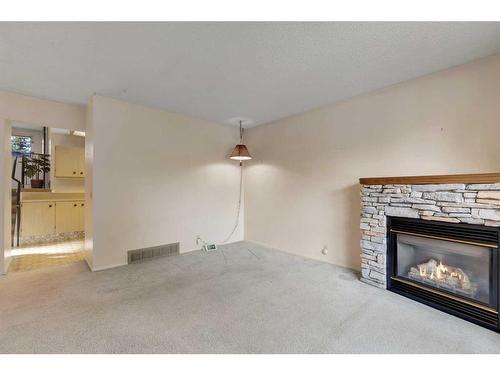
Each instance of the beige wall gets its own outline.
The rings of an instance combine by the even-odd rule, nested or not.
[[[85,130],[85,119],[86,111],[85,106],[64,103],[27,96],[4,91],[0,91],[0,118],[32,124],[75,130]]]
[[[245,188],[245,237],[289,252],[359,269],[359,177],[490,172],[500,172],[500,103],[500,58],[498,56],[423,77],[320,109],[251,129],[245,134],[250,151],[256,159],[248,163]],[[320,253],[325,244],[330,252],[325,256]]]
[[[57,134],[52,132],[50,133],[51,157],[52,161],[51,176],[51,187],[54,192],[84,192],[84,178],[61,178],[55,177],[55,159],[56,155],[55,151],[55,147],[59,145],[71,147],[75,147],[85,149],[85,138],[78,136],[62,134]]]
[[[218,242],[228,235],[235,220],[238,199],[239,173],[238,164],[227,157],[238,138],[237,129],[103,97],[95,96],[92,102],[92,129],[87,134],[87,152],[93,148],[93,181],[89,186],[93,212],[92,259],[95,270],[127,263],[127,250],[172,243],[180,242],[182,252],[199,248],[194,241],[197,235],[210,242]],[[231,241],[241,240],[244,236],[242,226]]]

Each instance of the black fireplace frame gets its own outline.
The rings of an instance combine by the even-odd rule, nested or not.
[[[499,251],[500,227],[491,227],[479,225],[434,221],[419,219],[387,216],[387,260],[386,265],[387,289],[398,294],[490,329],[500,332],[500,322],[498,309],[500,300],[499,273],[500,262]],[[397,275],[397,233],[418,235],[431,238],[480,243],[490,246],[490,301],[488,305],[426,285],[403,278]]]

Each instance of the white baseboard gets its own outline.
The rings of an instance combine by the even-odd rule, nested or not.
[[[4,262],[4,267],[3,274],[7,274],[8,272],[8,270],[12,260],[12,256],[10,256],[4,259],[5,264]]]
[[[84,255],[84,259],[90,271],[94,271],[93,270],[91,263],[86,255],[85,257]]]
[[[110,269],[119,267],[126,266],[129,264],[127,263],[121,263],[117,264],[108,266],[100,267],[91,267],[91,271],[96,272]]]
[[[262,242],[257,241],[253,240],[243,240],[250,243],[253,243],[260,246],[266,247],[275,251],[277,251],[291,255],[321,262],[344,268],[355,272],[359,272],[361,268],[354,268],[339,264],[322,258],[318,256],[317,257],[309,256],[303,254],[295,253],[283,250]]]
[[[280,250],[281,249],[275,248],[276,247],[270,245],[266,243],[260,242],[259,241],[244,239],[246,240],[242,240],[242,242],[247,242],[262,246],[267,247],[271,249],[283,252],[288,253],[288,252]]]

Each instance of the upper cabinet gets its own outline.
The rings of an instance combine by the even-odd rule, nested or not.
[[[85,177],[85,149],[83,148],[78,148],[78,154],[77,152],[78,158],[78,169],[79,177]]]
[[[55,169],[54,173],[55,177],[60,177],[83,178],[85,175],[85,159],[84,148],[72,147],[56,145],[55,148]]]

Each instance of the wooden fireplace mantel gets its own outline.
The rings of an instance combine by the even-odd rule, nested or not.
[[[475,183],[481,184],[500,183],[500,173],[484,173],[482,174],[465,174],[443,175],[415,176],[382,177],[367,177],[359,179],[359,183],[365,185],[375,185],[398,184],[430,184],[453,183],[466,183],[470,184]]]

